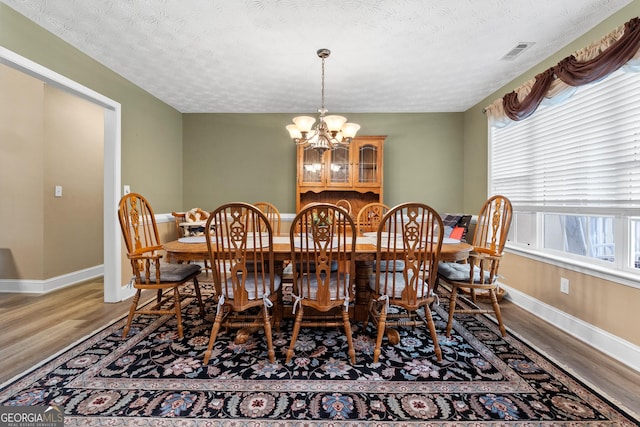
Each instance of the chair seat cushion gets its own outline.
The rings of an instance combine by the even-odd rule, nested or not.
[[[265,286],[256,286],[256,276],[250,273],[245,280],[245,288],[247,292],[249,300],[255,300],[263,298],[264,293],[261,289],[271,289],[269,282],[271,277],[267,275],[265,278],[266,282]],[[234,293],[232,283],[232,278],[228,277],[227,281],[229,284],[228,288],[222,290],[225,295],[225,298],[232,299],[234,298]],[[281,285],[281,277],[278,275],[274,275],[274,287],[273,285],[274,293],[278,291]],[[262,281],[261,280],[260,275],[258,280]]]
[[[403,260],[390,260],[392,261],[380,260],[379,263],[380,271],[391,271],[402,272],[405,268],[405,264]],[[375,271],[377,267],[376,261],[374,264],[373,271]]]
[[[395,272],[388,275],[380,274],[380,288],[381,294],[385,294],[383,290],[386,282],[389,289],[389,297],[397,299],[402,298],[402,293],[406,286],[403,272]],[[376,275],[371,273],[369,284],[371,290],[376,291]],[[429,287],[425,285],[426,286],[420,286],[417,290],[417,297],[421,298],[425,297],[424,292]],[[393,295],[390,294],[394,280],[395,282],[395,291]],[[408,273],[409,278],[414,277],[410,270]]]
[[[180,282],[185,280],[192,275],[200,272],[201,266],[197,264],[182,264],[166,263],[162,262],[160,265],[160,282]],[[155,266],[151,266],[149,270],[150,274],[150,283],[155,282],[156,272]]]
[[[337,288],[342,288],[342,284],[349,281],[349,274],[336,272],[331,272],[329,279],[330,293],[330,298],[332,301],[344,299],[345,295],[338,295]],[[311,274],[299,279],[301,282],[303,287],[301,296],[304,298],[315,299],[317,294],[318,286],[318,282],[316,274]],[[308,289],[309,293],[306,293]]]
[[[446,280],[458,282],[469,282],[470,277],[470,268],[471,264],[466,264],[451,262],[443,262],[438,264],[438,274]],[[480,269],[476,267],[474,270],[474,283],[489,283],[490,275],[486,270],[484,273],[484,280],[481,282]],[[495,282],[497,278],[495,276],[493,282]]]
[[[260,262],[256,262],[248,260],[246,261],[245,262],[245,266],[247,270],[247,272],[255,272],[253,271],[261,272],[265,266],[266,262],[264,263]],[[267,271],[267,269],[264,270]]]
[[[303,274],[307,272],[307,267],[309,271],[309,272],[314,273],[316,272],[316,264],[312,262],[310,263],[296,263],[297,270],[299,274]],[[330,265],[330,272],[334,272],[338,270],[339,265],[337,261],[333,260]]]

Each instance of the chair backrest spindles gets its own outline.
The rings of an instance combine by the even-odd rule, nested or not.
[[[259,301],[256,295],[273,294],[273,290],[266,287],[274,285],[273,232],[267,217],[256,207],[250,204],[238,202],[222,205],[211,213],[207,221],[206,228],[211,230],[211,235],[206,240],[214,276],[214,283],[219,294],[234,300],[234,304],[239,307]],[[247,289],[249,282],[254,288]]]
[[[361,208],[357,215],[356,224],[358,233],[372,232],[376,232],[381,221],[384,215],[388,212],[389,208],[387,205],[380,203],[370,203]]]
[[[495,195],[488,199],[483,206],[478,217],[472,243],[476,251],[487,253],[494,255],[501,255],[505,246],[512,218],[512,205],[508,198],[500,195]]]
[[[377,234],[377,248],[375,275],[378,294],[388,295],[391,302],[414,310],[420,305],[420,301],[430,298],[437,279],[437,268],[443,237],[443,225],[439,214],[429,206],[419,203],[405,203],[390,209],[384,216],[378,227]]]
[[[129,255],[155,254],[155,252],[162,249],[158,230],[153,210],[147,200],[141,195],[137,193],[129,193],[120,200],[118,211],[119,220],[126,248]],[[143,262],[139,260],[131,259],[132,266],[137,279],[142,280],[145,276],[144,272],[148,270],[148,262]]]
[[[340,199],[334,204],[346,210],[349,215],[353,214],[352,213],[352,206],[350,202],[348,200],[344,199]]]
[[[281,216],[279,211],[276,206],[268,202],[257,202],[253,205],[257,207],[265,214],[271,226],[274,234],[278,235],[281,231]]]
[[[325,310],[336,305],[334,301],[338,299],[352,299],[354,293],[353,286],[355,275],[355,260],[352,254],[355,248],[356,235],[354,222],[345,210],[332,204],[319,203],[304,207],[294,218],[290,234],[290,242],[292,249],[292,258],[295,292],[300,296],[308,300],[315,300],[317,308]]]

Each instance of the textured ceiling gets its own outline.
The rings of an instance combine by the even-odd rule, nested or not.
[[[314,112],[320,107],[321,60],[315,55],[318,48],[328,48],[333,52],[326,62],[326,107],[332,112],[447,112],[464,111],[580,36],[632,1],[629,0],[233,0],[0,0],[10,7],[181,112],[293,113]],[[513,60],[500,60],[520,42],[535,42],[532,47]]]

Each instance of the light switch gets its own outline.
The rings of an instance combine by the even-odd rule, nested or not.
[[[56,197],[62,197],[62,186],[55,186],[54,195]]]
[[[126,195],[130,193],[131,192],[130,187],[129,185],[124,185],[123,187],[123,191],[124,195]]]

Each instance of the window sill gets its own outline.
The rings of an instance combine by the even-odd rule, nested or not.
[[[638,289],[640,289],[640,272],[636,273],[611,269],[601,266],[569,259],[557,257],[540,251],[507,245],[505,248],[505,252],[514,254],[569,270],[592,276]]]

